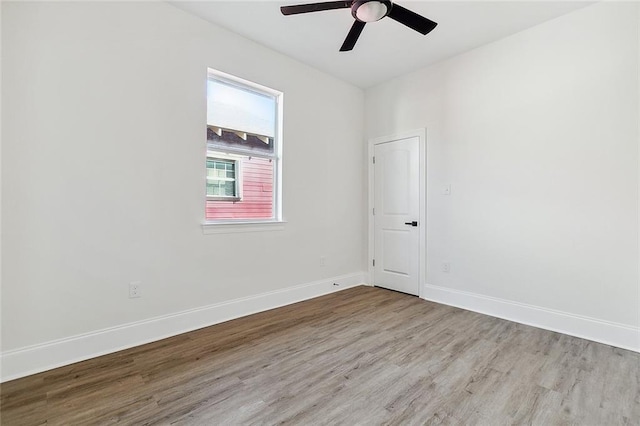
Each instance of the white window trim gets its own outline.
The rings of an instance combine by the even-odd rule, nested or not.
[[[274,140],[274,153],[269,156],[254,153],[250,155],[272,158],[275,162],[274,170],[273,195],[274,218],[270,219],[256,219],[218,220],[214,221],[208,220],[204,217],[201,226],[204,234],[271,231],[283,230],[286,222],[283,218],[282,184],[283,176],[282,164],[283,154],[283,103],[284,93],[270,88],[223,72],[208,68],[206,77],[226,81],[248,87],[260,92],[266,93],[276,97],[276,122]],[[207,156],[210,151],[212,147],[207,147]],[[230,155],[234,150],[228,150]],[[207,198],[205,190],[205,204]]]
[[[225,222],[221,221],[213,222],[206,222],[201,225],[203,234],[217,234],[232,233],[253,232],[276,231],[281,231],[285,229],[285,224],[288,223],[284,220],[264,220],[262,221],[256,220],[250,221],[243,221]]]

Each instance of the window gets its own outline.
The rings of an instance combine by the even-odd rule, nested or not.
[[[205,219],[207,224],[259,222],[281,222],[281,150],[280,125],[282,106],[282,93],[214,70],[209,69],[207,87],[207,140],[206,169],[206,198]]]
[[[237,168],[237,161],[211,157],[207,156],[207,199],[231,199],[236,200],[240,199],[238,186],[239,182],[236,178]]]

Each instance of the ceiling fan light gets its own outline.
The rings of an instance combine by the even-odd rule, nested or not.
[[[357,19],[363,22],[372,22],[377,21],[383,18],[388,12],[388,6],[384,3],[376,0],[372,0],[361,4],[357,9],[355,14]]]

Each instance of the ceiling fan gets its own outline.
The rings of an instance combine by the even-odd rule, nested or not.
[[[343,44],[339,51],[348,51],[352,50],[366,24],[366,23],[378,21],[387,16],[392,19],[408,27],[425,35],[434,29],[438,24],[389,0],[345,0],[343,1],[334,1],[286,6],[280,8],[283,15],[290,15],[321,11],[337,9],[342,9],[351,8],[351,13],[355,20]]]

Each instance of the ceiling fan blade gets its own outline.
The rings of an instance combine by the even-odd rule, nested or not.
[[[282,6],[280,9],[283,15],[289,15],[298,14],[321,11],[337,9],[350,8],[352,4],[352,1],[330,1],[328,2],[306,4],[286,6]]]
[[[403,24],[425,35],[434,29],[437,25],[437,23],[394,3],[391,8],[390,12],[387,16],[402,24]]]
[[[346,51],[351,51],[355,45],[361,33],[365,26],[365,22],[360,22],[362,21],[355,20],[343,44],[340,49],[341,52]]]

